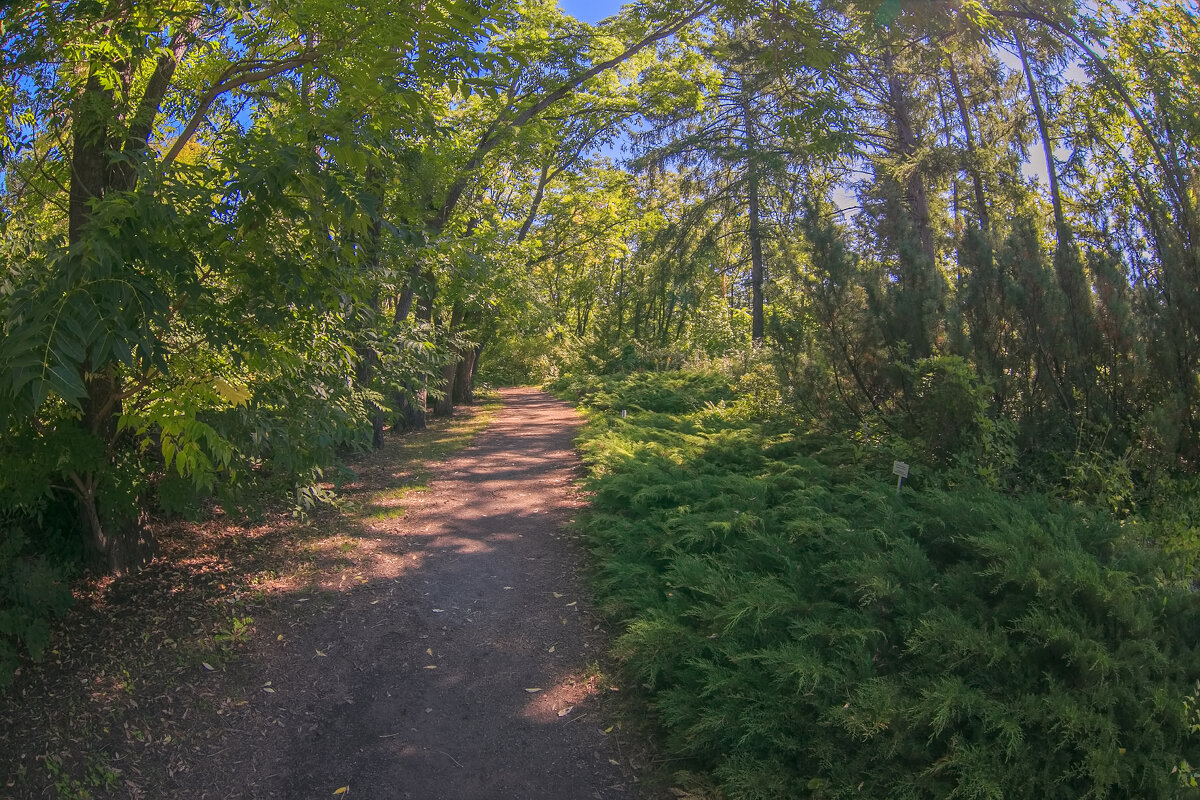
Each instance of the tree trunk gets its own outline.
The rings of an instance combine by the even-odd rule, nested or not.
[[[473,336],[480,339],[479,343],[466,349],[459,361],[454,389],[454,399],[455,403],[470,405],[474,404],[474,382],[478,362],[478,358],[483,346],[483,338],[480,331],[483,320],[483,310],[473,305],[471,310],[466,314],[464,324],[466,330],[471,331]]]
[[[366,244],[367,250],[365,257],[364,267],[369,276],[378,273],[381,256],[382,234],[382,210],[385,197],[382,176],[376,167],[370,165],[366,172],[366,182],[368,190],[373,194],[376,205],[373,210]],[[364,389],[370,389],[379,360],[379,354],[375,349],[365,346],[358,349],[358,364],[356,370],[356,382]],[[384,410],[377,406],[371,411],[372,444],[375,449],[381,449],[384,445]],[[381,306],[378,290],[371,299],[372,320],[379,313]]]
[[[897,131],[899,153],[907,159],[915,159],[918,153],[920,140],[912,120],[907,93],[902,80],[895,67],[895,60],[890,47],[885,47],[883,53],[884,64],[888,84],[889,98]],[[921,251],[931,265],[936,264],[936,256],[928,195],[923,176],[920,170],[910,168],[905,190],[905,194],[912,220],[914,232]]]
[[[970,116],[960,81],[952,59],[947,55],[948,74],[958,108],[963,129],[967,157],[965,167],[972,181],[975,210],[982,231],[987,232],[990,228],[989,212],[987,208],[983,178],[978,166],[978,158],[974,142],[974,136]]]
[[[1050,195],[1054,217],[1056,238],[1061,237],[1066,228],[1060,189],[1058,181],[1056,161],[1053,154],[1053,148],[1039,91],[1029,64],[1028,55],[1020,35],[1014,31],[1013,36],[1021,62],[1038,128],[1040,137],[1042,141],[1048,176]]]
[[[742,106],[745,140],[748,204],[748,230],[747,235],[751,258],[751,295],[752,343],[757,344],[762,342],[765,335],[763,290],[765,278],[765,268],[762,244],[759,177],[758,170],[756,124],[749,92],[743,84],[742,91]]]
[[[933,350],[933,333],[936,323],[936,312],[942,301],[942,277],[936,269],[936,253],[928,194],[923,174],[917,162],[921,144],[920,135],[914,123],[907,89],[897,69],[890,45],[885,45],[882,52],[884,73],[887,83],[887,97],[896,131],[895,153],[905,161],[906,174],[902,185],[892,183],[904,196],[895,214],[894,243],[900,266],[898,291],[903,307],[898,307],[895,316],[898,337],[907,342],[912,359],[928,357]]]
[[[71,111],[70,178],[68,190],[68,246],[75,252],[87,238],[96,203],[109,193],[134,191],[138,180],[137,164],[146,152],[163,101],[178,66],[201,22],[195,16],[180,23],[167,46],[161,50],[136,102],[130,98],[134,65],[128,61],[110,65],[88,64],[88,78]],[[151,559],[157,547],[133,507],[102,509],[102,475],[91,472],[72,476],[78,498],[80,522],[97,554],[106,559],[113,572],[125,571]],[[122,385],[116,362],[93,364],[90,352],[78,368],[87,391],[79,424],[86,433],[102,441],[111,467],[117,458]],[[118,102],[114,89],[101,80],[106,66],[115,67],[122,77],[122,102]]]
[[[455,402],[467,405],[473,405],[475,401],[474,394],[474,383],[477,361],[482,346],[476,346],[468,349],[464,357],[458,364],[457,374],[455,384]]]
[[[524,242],[532,226],[543,198],[546,186],[549,181],[551,165],[547,162],[541,169],[537,186],[527,215],[518,233],[516,240],[518,244]]]
[[[1083,265],[1065,219],[1056,163],[1046,117],[1040,94],[1029,61],[1028,52],[1019,33],[1014,30],[1013,35],[1021,62],[1044,151],[1054,218],[1056,247],[1053,257],[1056,280],[1066,302],[1066,314],[1070,340],[1070,350],[1066,354],[1072,384],[1083,391],[1086,399],[1094,382],[1092,364],[1097,345],[1088,282],[1083,272]]]
[[[442,367],[440,388],[442,392],[435,405],[435,414],[440,417],[448,417],[453,415],[455,387],[459,363],[463,354],[455,352],[458,358]],[[461,326],[463,315],[463,308],[461,302],[456,302],[453,306],[447,332],[451,337],[457,334]]]
[[[71,180],[69,189],[68,240],[72,250],[84,241],[96,202],[108,191],[110,127],[114,100],[112,91],[103,87],[95,73],[89,77],[83,93],[75,104],[72,126]],[[122,572],[140,563],[138,541],[142,538],[137,530],[136,518],[127,522],[118,518],[107,529],[101,517],[99,490],[103,483],[101,475],[89,472],[75,477],[80,520],[98,557],[107,561],[112,572]],[[87,391],[80,425],[90,435],[102,441],[110,460],[114,455],[120,406],[120,381],[114,364],[104,364],[93,371],[90,356],[80,368]]]

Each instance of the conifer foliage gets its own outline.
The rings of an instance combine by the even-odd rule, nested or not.
[[[1005,496],[975,481],[947,484],[931,471],[917,471],[898,493],[885,448],[861,439],[776,431],[752,421],[743,404],[725,405],[719,392],[682,413],[681,377],[642,378],[585,387],[582,396],[598,401],[582,443],[591,467],[594,508],[584,524],[599,564],[597,583],[607,610],[626,625],[616,646],[631,680],[646,687],[673,752],[706,766],[728,798],[1194,797],[1187,783],[1200,743],[1190,732],[1185,703],[1200,675],[1200,598],[1187,582],[1167,579],[1168,565],[1144,540],[1132,540],[1104,510],[1066,504],[1041,495]]]

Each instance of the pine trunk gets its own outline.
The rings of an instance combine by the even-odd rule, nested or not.
[[[990,228],[990,220],[986,200],[983,178],[978,166],[978,158],[974,140],[974,134],[964,92],[952,59],[947,60],[949,78],[954,94],[963,130],[967,158],[964,166],[972,182],[975,211],[982,231],[987,232]]]
[[[764,311],[764,295],[765,267],[762,244],[760,183],[758,171],[757,146],[757,125],[749,93],[743,85],[742,106],[745,140],[747,178],[748,222],[747,236],[751,258],[751,298],[752,342],[759,345],[765,337]]]

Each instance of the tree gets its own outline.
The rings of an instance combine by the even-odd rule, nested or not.
[[[57,225],[27,235],[10,254],[9,280],[15,288],[3,308],[6,334],[0,359],[10,379],[2,398],[8,425],[43,420],[47,436],[72,453],[64,468],[94,546],[118,570],[142,559],[149,544],[136,521],[136,477],[119,477],[137,447],[159,441],[164,462],[206,480],[229,463],[231,447],[202,417],[205,405],[238,405],[241,390],[173,404],[160,391],[176,382],[204,379],[176,373],[189,362],[178,336],[192,326],[208,350],[221,341],[221,322],[211,314],[225,299],[223,282],[249,263],[229,265],[229,243],[247,230],[229,227],[229,222],[261,225],[274,210],[299,210],[286,191],[299,183],[311,200],[328,201],[338,193],[348,209],[355,191],[341,191],[328,140],[310,150],[291,148],[298,171],[289,178],[250,159],[232,160],[213,145],[242,137],[239,113],[288,94],[303,108],[313,90],[337,96],[343,107],[407,88],[376,76],[465,72],[474,59],[470,45],[482,18],[469,4],[449,0],[422,15],[334,7],[315,2],[287,11],[266,5],[253,17],[233,9],[181,1],[138,6],[47,3],[8,9],[5,30],[24,55],[7,65],[20,88],[18,117],[35,121],[9,128],[5,161],[9,208],[20,212],[46,194],[67,208]],[[319,254],[334,256],[331,219],[313,202],[310,219],[325,231]],[[251,188],[223,173],[222,156],[231,165],[275,182]],[[243,192],[235,197],[212,189],[223,182]],[[246,144],[261,143],[264,134],[252,128]],[[207,121],[214,133],[200,136]]]

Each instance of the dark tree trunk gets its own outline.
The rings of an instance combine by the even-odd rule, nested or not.
[[[759,168],[757,154],[757,125],[749,93],[743,85],[742,108],[745,138],[748,205],[748,228],[747,235],[751,258],[751,298],[752,342],[761,344],[765,335],[764,312],[764,292],[765,268],[762,243]]]
[[[112,91],[104,88],[96,74],[91,74],[83,92],[74,105],[72,127],[71,181],[69,189],[68,240],[73,247],[83,239],[85,227],[91,218],[93,202],[105,194],[108,160],[105,155],[109,142],[109,124],[114,101]]]
[[[967,156],[965,167],[972,181],[975,211],[982,231],[987,232],[990,228],[990,221],[982,175],[979,169],[971,120],[962,86],[952,59],[947,58],[949,79],[954,93],[963,129]]]
[[[539,179],[529,210],[516,239],[517,243],[522,243],[530,231],[543,198],[545,189],[549,181],[551,168],[549,163],[542,166]]]
[[[474,384],[479,355],[483,347],[481,331],[484,311],[477,306],[472,306],[471,310],[466,314],[464,323],[467,330],[480,339],[479,343],[467,348],[459,362],[455,381],[454,396],[454,402],[469,405],[474,404]]]
[[[922,139],[914,123],[907,88],[897,68],[890,45],[886,45],[882,52],[884,72],[887,83],[887,97],[896,131],[895,153],[904,159],[907,173],[902,186],[896,187],[903,192],[903,208],[897,210],[893,235],[900,268],[898,289],[905,305],[896,316],[898,336],[909,344],[911,358],[926,358],[933,350],[934,313],[942,301],[941,277],[936,268],[936,253],[928,194],[924,176],[917,162]]]
[[[884,62],[888,84],[889,98],[897,131],[899,153],[911,160],[917,156],[920,143],[920,138],[913,123],[907,91],[895,65],[895,60],[889,47],[885,47],[883,53]],[[905,189],[905,195],[915,235],[921,251],[931,265],[935,263],[936,257],[928,195],[923,175],[919,169],[910,169]]]
[[[123,104],[119,103],[112,87],[105,87],[100,77],[104,67],[92,63],[82,92],[72,106],[70,172],[68,192],[68,244],[73,251],[87,238],[96,203],[109,193],[134,191],[138,182],[137,161],[145,155],[161,106],[178,65],[199,26],[199,17],[184,21],[159,56],[137,101],[129,100],[135,66],[130,61],[113,64],[121,78]],[[103,509],[103,476],[91,472],[71,475],[78,499],[80,522],[98,556],[105,559],[113,572],[121,572],[144,563],[155,555],[156,546],[134,508]],[[88,395],[84,398],[80,425],[86,433],[101,440],[110,460],[116,460],[120,434],[118,422],[121,411],[122,381],[115,362],[92,364],[90,356],[78,367]]]
[[[474,381],[480,346],[476,346],[468,349],[464,357],[458,364],[455,385],[455,402],[466,405],[471,405],[475,403],[474,392]]]
[[[1087,394],[1093,382],[1091,363],[1096,346],[1089,288],[1080,257],[1065,219],[1056,162],[1045,112],[1038,87],[1029,62],[1028,52],[1019,33],[1014,31],[1013,36],[1021,62],[1044,151],[1054,220],[1056,244],[1053,260],[1057,282],[1066,303],[1066,314],[1072,352],[1065,353],[1072,383]]]
[[[1046,117],[1039,92],[1029,62],[1028,55],[1020,35],[1014,32],[1014,38],[1026,80],[1035,117],[1043,147],[1049,181],[1050,195],[1054,216],[1056,237],[1061,237],[1066,228],[1060,189],[1058,181],[1056,161],[1053,154],[1053,146],[1049,133]]]
[[[453,415],[455,387],[459,361],[462,357],[461,353],[456,353],[457,359],[443,366],[441,376],[441,395],[435,403],[435,414],[440,417],[448,417]],[[453,307],[447,333],[452,336],[458,333],[463,317],[463,308],[461,302],[456,302]]]
[[[369,275],[377,274],[380,263],[382,240],[382,219],[384,196],[382,176],[376,167],[372,166],[367,168],[366,177],[367,188],[372,194],[375,202],[368,234],[364,267]],[[358,362],[356,370],[356,381],[361,388],[370,389],[379,360],[379,353],[374,349],[366,346],[358,348]],[[371,412],[372,444],[375,449],[381,449],[384,445],[384,433],[385,413],[383,409],[376,406]],[[373,319],[380,312],[381,304],[378,291],[373,295],[370,305]]]

